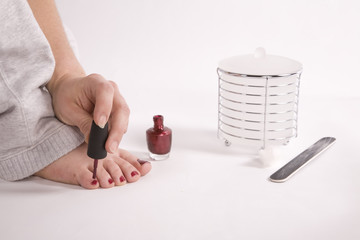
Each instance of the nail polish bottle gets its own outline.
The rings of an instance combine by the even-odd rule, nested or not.
[[[168,158],[171,149],[172,137],[172,130],[169,128],[164,126],[163,122],[163,118],[164,119],[162,115],[155,115],[153,118],[154,123],[154,127],[150,128],[146,131],[147,142],[148,148],[150,152],[150,157],[154,160],[164,160]]]

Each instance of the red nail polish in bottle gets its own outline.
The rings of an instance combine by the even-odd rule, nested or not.
[[[154,127],[150,128],[146,131],[147,142],[148,148],[150,152],[150,157],[155,160],[164,160],[168,158],[171,149],[172,135],[172,130],[169,128],[164,126],[163,121],[163,116],[161,115],[155,115],[153,118],[154,123]]]

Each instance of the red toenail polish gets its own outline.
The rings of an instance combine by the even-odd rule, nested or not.
[[[120,178],[120,182],[124,182],[126,180],[124,176],[121,176]]]
[[[98,182],[96,179],[91,182],[92,185],[96,185]]]
[[[131,176],[133,177],[137,175],[138,175],[140,174],[136,171],[132,171],[134,172],[131,172]]]
[[[108,179],[109,184],[111,184],[115,181],[111,178]]]
[[[149,161],[142,160],[138,159],[137,161],[142,165],[149,162]]]

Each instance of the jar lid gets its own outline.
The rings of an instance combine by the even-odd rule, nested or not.
[[[234,56],[223,60],[219,62],[219,69],[231,73],[248,75],[257,76],[284,76],[294,74],[300,72],[302,69],[302,64],[294,60],[284,57],[273,55],[267,55],[264,48],[257,48],[253,54]]]

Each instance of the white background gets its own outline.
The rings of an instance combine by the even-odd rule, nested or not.
[[[192,1],[80,0],[56,0],[62,19],[78,40],[81,62],[88,73],[97,72],[117,82],[131,109],[130,127],[120,146],[135,152],[146,152],[145,130],[152,125],[153,114],[164,114],[166,124],[173,129],[173,144],[170,160],[153,162],[153,170],[136,183],[110,189],[87,191],[80,187],[52,182],[33,177],[23,181],[12,183],[0,181],[0,238],[9,239],[239,239],[302,239],[360,240],[360,165],[359,142],[360,102],[358,69],[360,61],[360,7],[356,0],[249,1],[211,0]],[[299,136],[291,141],[277,156],[277,163],[264,169],[254,157],[245,154],[235,146],[226,147],[216,138],[217,122],[217,80],[216,69],[218,61],[228,56],[251,53],[258,46],[266,47],[268,53],[289,57],[304,64],[300,90]],[[324,135],[337,137],[336,144],[285,183],[276,184],[266,180],[273,172]]]
[[[291,58],[304,64],[301,82],[300,101],[308,96],[336,96],[359,97],[360,81],[358,71],[360,64],[360,4],[355,0],[255,0],[251,1],[237,0],[151,0],[109,0],[105,1],[91,0],[57,0],[57,4],[64,23],[71,29],[78,42],[81,62],[88,73],[100,73],[108,79],[116,81],[132,112],[129,123],[133,123],[141,116],[146,116],[149,122],[154,114],[162,114],[171,122],[179,122],[179,115],[184,116],[183,120],[186,127],[190,121],[203,121],[189,114],[202,114],[209,118],[209,122],[215,126],[217,122],[217,112],[198,112],[205,106],[217,106],[217,77],[216,70],[218,62],[222,59],[234,55],[251,53],[259,46],[264,47],[269,54],[279,55]]]
[[[218,61],[228,56],[251,53],[257,47],[262,46],[271,54],[285,56],[300,61],[304,67],[302,78],[302,94],[324,94],[360,96],[358,89],[360,85],[358,71],[360,63],[360,4],[355,0],[297,0],[293,1],[281,0],[255,0],[251,1],[237,0],[197,0],[189,1],[159,0],[151,1],[109,0],[105,1],[91,0],[58,0],[57,4],[64,23],[71,28],[78,41],[82,62],[88,73],[97,72],[110,79],[117,81],[129,99],[132,99],[132,92],[136,89],[139,95],[147,96],[150,87],[161,85],[177,96],[175,90],[180,88],[191,92],[209,92],[216,88],[216,69]]]

